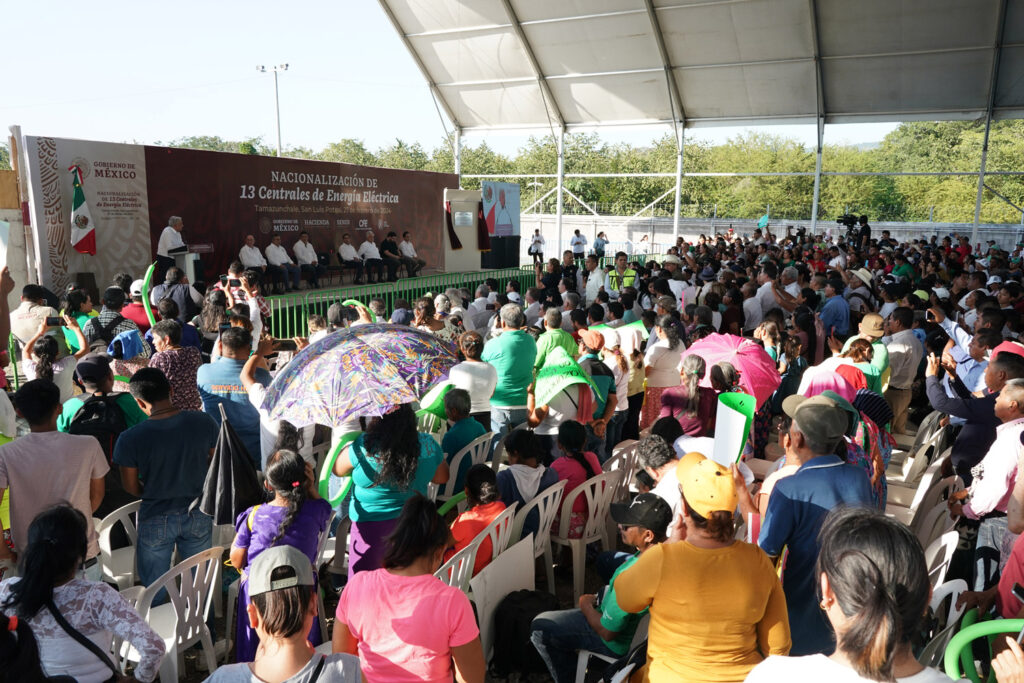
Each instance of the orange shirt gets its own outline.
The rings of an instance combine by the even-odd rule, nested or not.
[[[457,552],[467,547],[474,538],[507,507],[499,500],[488,504],[481,505],[471,508],[459,515],[453,523],[451,529],[455,542],[454,548],[446,552],[444,559],[446,561]],[[490,538],[485,538],[477,552],[473,573],[474,576],[491,561],[492,551],[492,544]]]

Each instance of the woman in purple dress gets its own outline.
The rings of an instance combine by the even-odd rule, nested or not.
[[[268,503],[254,506],[241,513],[236,521],[236,536],[230,552],[231,563],[241,573],[236,620],[236,661],[254,661],[259,645],[259,638],[250,623],[247,609],[249,605],[247,565],[264,550],[279,545],[288,545],[301,550],[315,567],[319,536],[326,527],[331,511],[329,503],[319,497],[311,468],[294,450],[280,449],[270,457],[266,470],[266,485],[274,494],[274,499]],[[319,620],[314,620],[308,639],[315,647],[324,639],[319,631]]]

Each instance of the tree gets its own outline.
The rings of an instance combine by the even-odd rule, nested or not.
[[[10,152],[6,143],[0,143],[0,170],[11,170],[12,168],[10,158]]]
[[[377,156],[378,165],[389,168],[413,170],[423,170],[429,162],[429,157],[418,142],[410,145],[400,139],[396,138],[395,143],[378,151]]]
[[[377,164],[376,156],[366,148],[362,140],[350,138],[345,138],[337,142],[330,144],[315,156],[320,160],[353,164],[367,166],[372,166]]]

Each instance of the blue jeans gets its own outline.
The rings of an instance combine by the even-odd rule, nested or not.
[[[544,612],[535,617],[532,623],[531,641],[546,665],[556,683],[573,683],[577,667],[578,651],[583,649],[610,656],[619,657],[611,652],[595,631],[591,628],[581,610],[577,609]]]
[[[990,518],[982,520],[979,527],[974,557],[975,561],[974,591],[983,591],[989,589],[997,583],[999,578],[999,566],[1002,541],[1008,529],[1007,516]]]
[[[609,584],[616,570],[628,559],[633,555],[632,553],[617,551],[606,551],[600,553],[597,557],[595,563],[595,570],[603,584]]]
[[[603,465],[605,458],[605,450],[606,436],[598,437],[594,431],[592,425],[586,425],[585,428],[587,437],[585,442],[584,451],[593,452]]]
[[[605,448],[604,453],[597,454],[601,460],[602,464],[611,458],[613,449],[622,439],[622,434],[628,412],[628,410],[624,410],[615,412],[606,427],[605,442]]]
[[[171,568],[171,559],[176,545],[181,560],[185,560],[211,547],[212,518],[196,509],[190,512],[186,510],[148,516],[139,515],[138,534],[137,561],[139,580],[143,585],[148,586],[152,584]]]
[[[519,425],[526,421],[528,412],[526,408],[502,408],[492,406],[491,411],[491,430],[495,435],[494,446],[510,431]]]

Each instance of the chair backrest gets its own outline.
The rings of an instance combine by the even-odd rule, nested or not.
[[[635,476],[638,453],[638,442],[633,441],[631,445],[618,449],[602,466],[603,472],[622,471],[622,476],[613,495],[613,502],[625,501],[629,495],[629,488]]]
[[[457,552],[433,574],[447,585],[458,588],[467,594],[469,590],[469,582],[472,576],[479,544],[475,539],[469,545]]]
[[[543,553],[544,545],[550,542],[550,529],[559,509],[559,505],[567,480],[560,480],[555,484],[542,491],[517,511],[512,528],[511,536],[516,542],[523,537],[523,528],[528,516],[533,510],[537,511],[539,524],[538,529],[534,536],[534,551],[535,557]]]
[[[325,527],[321,532],[318,538],[317,551],[315,556],[320,562],[319,558],[323,557],[324,551],[330,537],[330,534],[333,521],[336,515],[336,511],[332,511],[326,523]],[[318,570],[320,566],[315,566],[314,571]]]
[[[915,532],[922,548],[926,548],[945,533],[952,531],[957,521],[950,517],[948,506],[945,501],[940,500],[929,510],[914,516],[920,519]]]
[[[959,542],[959,534],[955,531],[950,531],[941,536],[925,549],[925,557],[928,568],[930,582],[933,588],[943,583],[954,553]]]
[[[497,516],[473,539],[472,544],[479,547],[485,538],[489,538],[491,542],[491,560],[495,558],[508,547],[512,534],[512,529],[517,503],[514,502]]]
[[[937,504],[946,500],[957,488],[958,484],[961,480],[956,475],[940,479],[930,486],[921,499],[915,511],[914,517],[910,528],[915,532],[920,528],[925,516],[934,509]]]
[[[131,646],[130,642],[118,636],[115,632],[111,631],[112,641],[109,652],[113,663],[119,667],[120,671],[124,672],[131,650]],[[139,602],[145,591],[145,586],[136,585],[120,591],[120,595],[127,601],[132,608],[137,608]]]
[[[220,546],[215,546],[182,561],[163,575],[147,588],[139,600],[137,609],[144,619],[148,619],[153,600],[162,589],[166,589],[171,604],[177,616],[176,627],[179,653],[199,640],[204,628],[213,595],[213,586],[220,573],[221,558],[225,549]]]
[[[113,550],[111,540],[112,531],[118,523],[122,525],[132,546],[138,543],[136,520],[141,504],[141,500],[135,501],[113,511],[105,517],[95,526],[95,530],[99,537],[98,541],[100,552],[99,560],[102,568],[110,567]]]
[[[934,463],[925,470],[918,481],[915,490],[914,497],[908,507],[912,510],[918,509],[928,492],[940,478],[941,473],[939,463]]]
[[[535,581],[533,544],[529,538],[513,544],[468,581],[478,616],[481,643],[486,661],[490,660],[494,637],[494,614],[497,607],[505,596],[517,590],[535,590]]]
[[[603,529],[617,485],[623,474],[621,470],[595,475],[567,493],[562,501],[558,535],[562,538],[568,538],[573,505],[578,497],[585,496],[588,514],[582,537],[587,543],[603,538]]]
[[[936,430],[940,428],[939,423],[944,414],[939,411],[931,411],[921,422],[915,435],[915,438],[910,450],[911,453],[916,452],[919,447],[926,441],[933,437]]]
[[[460,492],[454,489],[457,483],[457,474],[460,470],[464,459],[469,458],[471,462],[470,466],[483,463],[486,461],[494,435],[488,432],[475,439],[455,454],[449,464],[451,475],[446,483],[440,486],[437,495],[437,500],[445,500]]]
[[[630,646],[630,652],[634,648],[638,646],[648,638],[649,625],[650,621],[650,612],[646,611],[638,623],[632,640]]]

